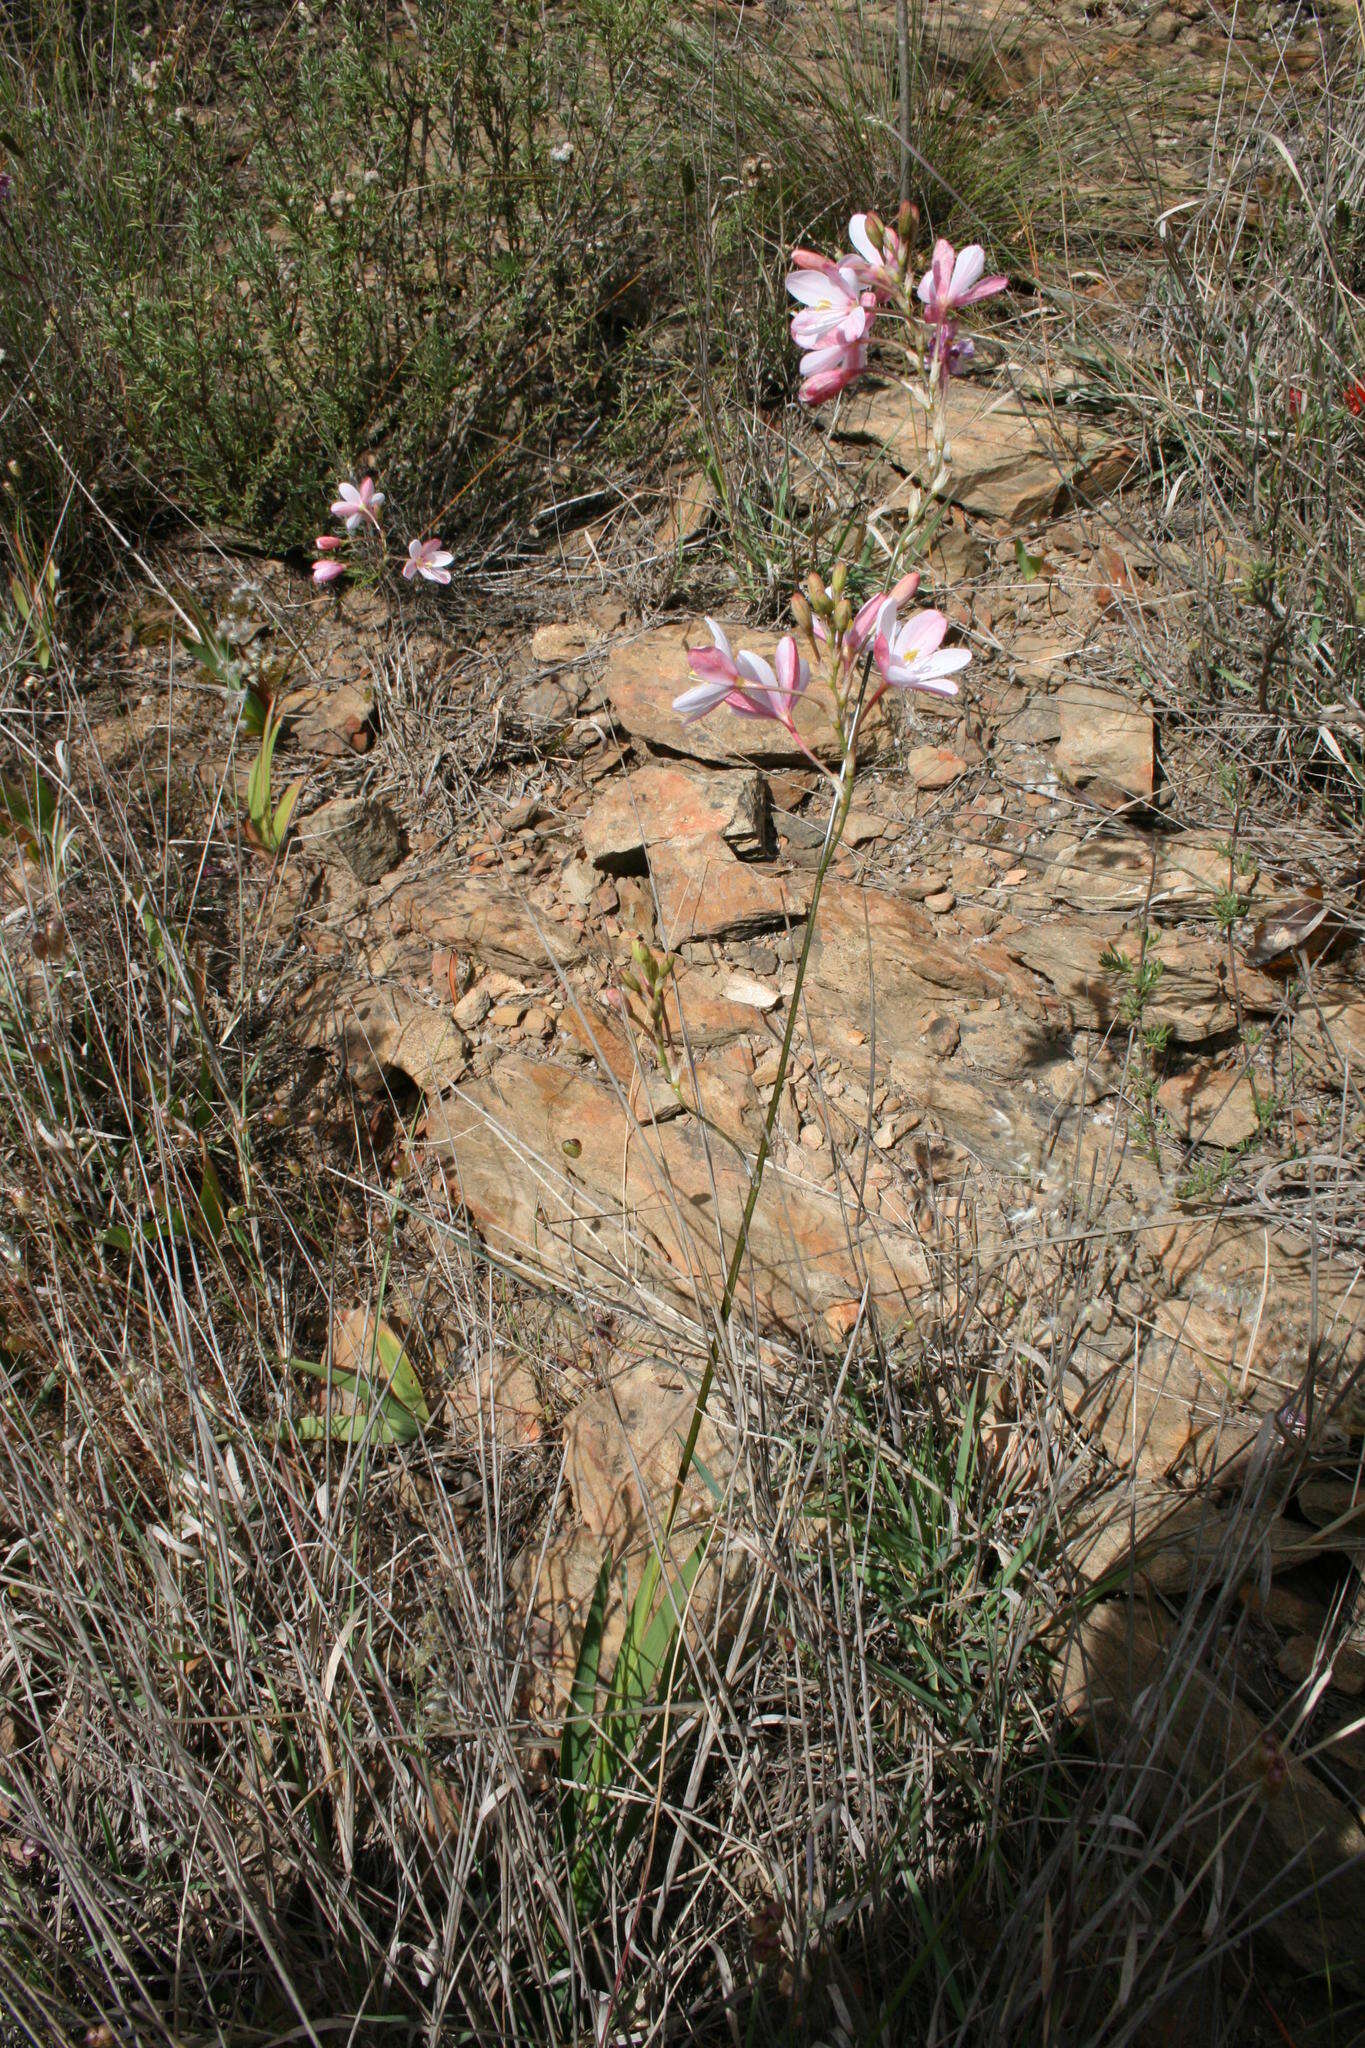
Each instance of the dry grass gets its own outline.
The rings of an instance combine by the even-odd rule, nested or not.
[[[206,793],[174,773],[135,793],[105,771],[90,740],[88,682],[57,617],[7,629],[0,692],[10,823],[0,924],[0,1922],[0,2000],[14,2039],[204,2043],[384,2041],[1098,2042],[1349,2042],[1365,2023],[1350,1982],[1307,1988],[1265,1935],[1332,1918],[1331,1870],[1289,1856],[1272,1884],[1241,1882],[1280,1757],[1344,1785],[1357,1729],[1322,1719],[1320,1679],[1349,1620],[1347,1581],[1305,1680],[1286,1697],[1259,1690],[1246,1585],[1262,1572],[1268,1528],[1351,1403],[1342,1329],[1323,1332],[1312,1435],[1268,1431],[1163,1613],[1160,1669],[1101,1760],[1080,1748],[1055,1707],[1056,1664],[1093,1608],[1067,1544],[1114,1476],[1067,1418],[1063,1380],[1112,1246],[1093,1190],[1077,1184],[1060,1234],[945,1276],[939,1316],[890,1347],[865,1331],[834,1361],[814,1338],[777,1347],[735,1319],[717,1385],[736,1460],[712,1542],[743,1565],[739,1608],[690,1624],[666,1706],[654,1701],[597,1843],[592,1914],[564,1839],[564,1789],[535,1704],[535,1644],[509,1623],[512,1560],[540,1537],[565,1481],[553,1437],[513,1447],[446,1427],[437,1390],[495,1352],[533,1360],[551,1415],[620,1339],[649,1339],[648,1296],[627,1316],[589,1294],[549,1302],[498,1269],[402,1159],[403,1100],[384,1119],[331,1078],[319,1089],[291,1040],[292,954],[269,916],[276,869],[244,847],[226,770]],[[1166,253],[1125,333],[1076,331],[1097,394],[1129,407],[1163,476],[1150,543],[1191,576],[1193,642],[1131,609],[1136,657],[1180,742],[1182,817],[1237,815],[1240,836],[1305,879],[1359,851],[1361,451],[1365,430],[1330,394],[1360,368],[1361,97],[1344,71],[1331,110],[1249,108],[1219,136],[1205,195],[1169,224]],[[307,1437],[318,1408],[289,1358],[324,1356],[335,1309],[361,1301],[403,1322],[436,1424],[408,1447]],[[758,590],[791,540],[769,428],[739,437],[698,401]],[[1359,1250],[1359,1129],[1345,1079],[1336,1169],[1260,1187],[1266,1221],[1300,1220],[1325,1255]],[[383,775],[410,784],[434,714],[399,677],[384,745],[406,749]],[[494,730],[465,795],[506,768]],[[1245,217],[1270,170],[1282,216]],[[1233,791],[1195,770],[1207,760],[1237,765]],[[1224,1711],[1230,1696],[1254,1704],[1254,1736]],[[1282,389],[1301,378],[1309,403],[1286,418]]]

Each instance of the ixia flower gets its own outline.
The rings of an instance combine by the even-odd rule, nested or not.
[[[403,579],[411,581],[419,576],[432,583],[447,585],[451,582],[450,568],[455,556],[444,549],[439,539],[410,540],[408,551],[409,559],[402,567]]]
[[[673,709],[685,722],[705,716],[722,704],[742,716],[773,719],[793,730],[795,708],[810,681],[809,667],[799,655],[793,637],[785,636],[776,650],[775,666],[746,648],[735,653],[723,628],[708,616],[706,623],[712,635],[712,647],[688,649],[689,666],[700,682],[674,700]]]
[[[882,299],[889,297],[899,288],[907,265],[909,252],[895,228],[882,221],[876,213],[856,213],[849,221],[849,235],[857,261],[845,258],[844,263],[854,269],[862,281]]]
[[[316,537],[315,545],[320,559],[315,562],[312,573],[314,582],[323,586],[345,574],[345,565],[340,559],[328,559],[345,545],[342,535],[323,534]]]
[[[367,518],[378,529],[378,509],[384,502],[384,494],[376,490],[373,478],[366,476],[358,486],[347,480],[339,484],[337,497],[330,507],[333,516],[344,520],[348,532],[355,532]]]
[[[914,614],[901,623],[894,600],[887,600],[877,621],[873,658],[886,686],[946,697],[958,695],[958,685],[950,678],[971,662],[971,652],[964,648],[942,648],[949,624],[944,614],[934,609]]]
[[[876,314],[876,294],[862,288],[855,266],[850,262],[840,265],[826,259],[809,259],[808,252],[797,252],[796,266],[787,277],[787,290],[800,308],[791,320],[791,337],[803,349],[816,350],[836,346],[846,349],[865,341]]]
[[[1355,379],[1347,382],[1343,393],[1344,403],[1352,415],[1358,417],[1365,413],[1365,380]]]
[[[865,342],[846,347],[837,344],[808,351],[801,358],[800,367],[804,380],[799,389],[799,396],[802,403],[813,407],[837,395],[853,383],[867,368],[867,350]]]
[[[932,327],[930,343],[926,356],[926,366],[931,372],[937,365],[941,381],[961,374],[975,354],[974,341],[969,337],[959,335],[954,322],[945,321]]]
[[[966,246],[959,252],[944,238],[934,244],[930,266],[918,283],[918,296],[925,309],[925,318],[935,325],[951,320],[957,312],[1006,289],[1008,280],[1002,275],[984,276],[985,261],[983,248],[976,244]]]
[[[907,604],[917,592],[921,581],[920,571],[911,571],[896,582],[888,592],[878,593],[867,599],[853,617],[840,642],[840,659],[846,669],[853,665],[874,633],[881,616],[889,605],[895,609]],[[828,642],[829,632],[823,618],[816,616],[811,619],[810,629],[816,640],[823,644]]]

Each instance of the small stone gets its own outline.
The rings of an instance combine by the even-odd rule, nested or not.
[[[950,889],[946,888],[925,897],[925,908],[934,915],[945,915],[953,911],[956,901],[955,893]]]
[[[964,758],[950,748],[924,745],[910,750],[905,757],[905,767],[915,786],[922,791],[935,791],[948,787],[967,772],[968,764]]]
[[[560,878],[564,893],[569,900],[580,908],[585,908],[592,902],[600,878],[587,860],[576,858],[566,863]]]
[[[972,936],[986,936],[994,930],[999,920],[999,913],[989,905],[975,903],[962,906],[957,913],[962,930]]]
[[[531,655],[536,662],[548,666],[579,659],[600,637],[595,629],[580,622],[551,622],[537,628],[531,638]]]
[[[924,1041],[936,1054],[943,1058],[949,1057],[957,1050],[960,1040],[960,1029],[956,1018],[942,1012],[932,1012],[925,1021],[922,1034]]]
[[[1202,1062],[1183,1073],[1169,1077],[1158,1090],[1158,1099],[1180,1137],[1218,1149],[1233,1149],[1257,1133],[1261,1124],[1255,1093],[1248,1078]]]
[[[812,1120],[803,1125],[800,1134],[800,1144],[806,1150],[812,1152],[819,1150],[824,1142],[824,1134],[819,1125]]]
[[[488,1021],[495,1029],[509,1029],[520,1024],[525,1012],[525,1005],[519,1002],[506,1002],[495,1005],[488,1014]]]
[[[485,987],[477,986],[467,991],[455,1006],[453,1014],[456,1023],[463,1030],[472,1030],[483,1022],[492,1007],[490,995]]]
[[[544,1039],[550,1035],[554,1028],[553,1021],[549,1014],[539,1005],[532,1005],[526,1012],[521,1021],[526,1036]]]
[[[1028,880],[1028,871],[1026,867],[1019,866],[1010,869],[1001,876],[1001,886],[1007,888],[1016,888]]]
[[[878,1150],[885,1151],[894,1149],[904,1137],[917,1128],[923,1118],[919,1110],[910,1107],[884,1119],[874,1128],[873,1141]]]

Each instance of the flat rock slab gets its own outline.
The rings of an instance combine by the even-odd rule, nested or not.
[[[1105,821],[1086,833],[1063,832],[1037,850],[1042,866],[1016,897],[1015,910],[1063,906],[1080,912],[1139,911],[1146,906],[1157,919],[1186,916],[1196,905],[1207,912],[1219,890],[1230,884],[1226,835],[1193,832],[1167,833],[1134,829],[1117,821]],[[1238,877],[1240,888],[1248,886],[1245,875]]]
[[[756,770],[702,771],[688,763],[651,762],[609,785],[596,800],[583,823],[584,852],[593,865],[607,873],[638,871],[645,866],[647,847],[670,837],[720,836],[735,855],[754,858],[766,851],[770,830],[770,806],[766,781]]]
[[[699,1375],[687,1376],[675,1366],[654,1358],[616,1363],[607,1375],[606,1384],[586,1397],[567,1418],[564,1429],[566,1475],[580,1521],[612,1552],[658,1535],[666,1519],[694,1411]],[[731,1463],[721,1430],[708,1412],[701,1422],[695,1454],[717,1485],[724,1486]],[[714,1499],[694,1464],[682,1500],[683,1525],[707,1511]]]
[[[618,1091],[589,1076],[508,1054],[488,1077],[429,1107],[426,1143],[447,1169],[447,1183],[493,1251],[532,1273],[680,1309],[689,1320],[703,1317],[718,1300],[748,1191],[748,1172],[726,1143],[707,1136],[690,1115],[655,1126],[628,1114]],[[927,1265],[915,1239],[852,1213],[835,1194],[770,1169],[757,1204],[741,1286],[746,1315],[755,1309],[761,1326],[788,1330],[835,1329],[868,1280],[871,1301],[894,1323],[903,1320],[927,1284]]]
[[[1112,926],[1078,919],[1032,925],[1005,941],[1011,956],[1043,977],[1067,1003],[1077,1021],[1089,1027],[1126,1029],[1119,1016],[1124,994],[1124,978],[1102,965],[1102,957],[1113,948],[1135,963],[1141,955],[1141,937],[1135,930],[1115,931]],[[1163,967],[1143,1014],[1146,1024],[1165,1024],[1176,1042],[1195,1044],[1235,1028],[1237,1019],[1226,949],[1200,937],[1161,933],[1148,947],[1148,959],[1159,959]],[[1271,1014],[1278,1007],[1281,992],[1269,978],[1239,961],[1237,979],[1243,1012],[1255,1015]]]
[[[778,723],[764,719],[744,718],[724,708],[686,724],[672,710],[673,699],[691,685],[687,648],[711,645],[709,630],[701,620],[686,625],[657,628],[611,648],[601,687],[619,724],[632,736],[662,750],[717,765],[751,764],[769,768],[808,766],[808,758]],[[840,757],[838,742],[829,717],[825,695],[817,682],[811,687],[797,712],[797,727],[816,756],[832,763]],[[772,662],[779,635],[739,623],[723,622],[734,646],[744,646]],[[865,754],[874,747],[883,722],[875,711],[865,727]]]
[[[1117,810],[1136,800],[1150,802],[1156,785],[1155,724],[1152,715],[1116,693],[1070,681],[1057,691],[1055,700],[1061,722],[1055,757],[1060,771],[1071,786],[1084,791],[1095,803]]]
[[[338,1048],[354,1084],[365,1093],[381,1092],[399,1073],[425,1094],[438,1095],[457,1081],[466,1068],[466,1041],[450,1017],[427,1005],[398,983],[337,991],[322,985],[300,1016],[304,1043]]]
[[[1051,515],[1066,496],[1085,487],[1087,475],[1113,443],[1092,421],[1021,403],[1012,392],[993,391],[967,379],[951,383],[946,398],[949,456],[948,497],[968,512],[1011,525],[1030,524]],[[927,476],[928,415],[899,386],[867,390],[841,407],[835,432],[843,438],[873,444],[902,472],[923,483]]]
[[[497,875],[471,876],[437,871],[399,882],[388,902],[388,915],[395,934],[416,933],[432,945],[512,974],[532,977],[545,973],[552,965],[569,966],[585,957],[585,941],[565,922],[562,906],[545,890],[523,890],[514,879]]]

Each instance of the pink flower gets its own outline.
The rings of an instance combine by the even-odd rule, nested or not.
[[[855,616],[843,639],[842,652],[845,663],[850,665],[855,661],[889,605],[893,622],[896,610],[914,597],[918,590],[921,578],[919,571],[912,571],[897,581],[889,593],[877,595],[867,600]]]
[[[813,407],[837,395],[857,380],[867,367],[867,350],[864,342],[848,347],[836,345],[810,350],[801,357],[800,367],[804,380],[799,389],[799,396],[802,403]]]
[[[775,653],[776,687],[772,699],[772,715],[795,734],[795,710],[810,681],[810,667],[799,654],[794,636],[786,635],[780,641]]]
[[[366,518],[378,529],[378,509],[384,502],[384,495],[376,491],[373,478],[366,476],[358,486],[346,480],[339,484],[337,498],[330,507],[333,516],[344,519],[348,532],[355,532]]]
[[[925,319],[935,324],[950,320],[956,312],[1008,288],[1006,279],[1002,274],[984,278],[984,251],[980,245],[972,244],[957,252],[947,240],[939,239],[934,246],[930,266],[918,284],[918,296],[925,308]]]
[[[324,558],[318,560],[314,565],[312,573],[314,582],[319,585],[325,585],[345,574],[345,564],[341,560]]]
[[[403,579],[411,581],[420,575],[424,580],[446,586],[451,582],[450,565],[454,559],[453,554],[443,548],[439,538],[410,541],[408,550],[409,560],[402,566]]]
[[[869,215],[860,212],[850,218],[849,237],[856,253],[856,259],[845,258],[845,263],[854,269],[861,281],[872,288],[880,299],[889,297],[900,285],[908,258],[908,250],[893,227],[881,222],[881,249],[877,248],[869,230]]]
[[[941,382],[960,374],[975,353],[974,343],[970,337],[960,336],[953,321],[945,321],[932,327],[930,344],[926,354],[926,366],[931,372],[937,363]]]
[[[884,681],[882,685],[947,697],[957,696],[958,685],[948,679],[971,661],[970,651],[963,648],[941,648],[949,623],[942,613],[933,609],[916,614],[899,624],[894,600],[887,600],[877,621],[873,657]]]
[[[344,537],[330,534],[324,534],[316,536],[315,547],[319,553],[329,553],[337,550],[345,545]]]
[[[791,323],[791,338],[805,350],[821,350],[833,345],[847,348],[866,340],[875,317],[876,301],[874,292],[862,290],[852,261],[840,266],[827,259],[817,267],[801,265],[788,274],[787,290],[800,306]]]
[[[685,722],[705,716],[722,703],[741,716],[774,719],[793,730],[794,709],[809,681],[809,666],[799,657],[794,638],[785,635],[776,652],[776,670],[765,659],[742,648],[736,655],[723,628],[709,617],[705,621],[712,635],[713,647],[688,649],[691,672],[703,680],[674,700],[673,709]]]

